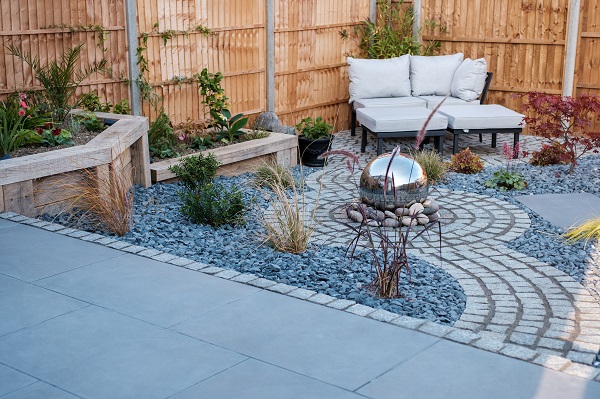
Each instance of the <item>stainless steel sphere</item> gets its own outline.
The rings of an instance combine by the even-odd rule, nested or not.
[[[387,189],[384,196],[384,187],[385,177],[392,154],[381,154],[371,161],[364,169],[360,178],[359,193],[361,201],[382,210],[392,210],[403,206],[413,201],[419,201],[426,198],[429,190],[427,176],[425,171],[413,158],[399,154],[396,155],[392,161],[388,174]]]

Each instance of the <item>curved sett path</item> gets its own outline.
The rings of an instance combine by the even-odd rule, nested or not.
[[[503,245],[521,235],[531,225],[528,215],[516,206],[490,197],[459,191],[439,190],[429,194],[441,205],[442,235],[442,251],[440,260],[438,235],[416,242],[410,252],[435,265],[439,265],[459,281],[467,296],[466,310],[454,326],[477,333],[489,340],[480,340],[481,345],[488,345],[491,350],[499,342],[515,344],[535,351],[564,357],[579,363],[591,364],[600,349],[600,297],[593,288],[589,290],[569,276],[555,268]],[[346,246],[351,238],[347,228],[338,221],[347,221],[342,207],[356,196],[356,184],[341,159],[333,158],[323,173],[313,173],[306,181],[313,190],[310,195],[314,201],[318,198],[317,218],[319,225],[314,237],[315,242],[330,245]],[[337,148],[355,148],[352,142],[357,139],[346,135],[337,140]],[[589,268],[600,268],[600,256],[595,256],[595,264]],[[368,153],[361,157],[363,163],[375,155]]]

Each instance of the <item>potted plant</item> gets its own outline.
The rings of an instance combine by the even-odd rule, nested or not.
[[[326,123],[320,116],[315,119],[308,117],[303,119],[296,126],[300,134],[299,138],[299,150],[303,165],[314,167],[323,167],[325,163],[326,159],[320,159],[319,156],[326,152],[329,148],[333,138],[332,134],[333,129],[333,125]]]

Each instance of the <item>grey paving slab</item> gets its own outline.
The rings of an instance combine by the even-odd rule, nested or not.
[[[600,214],[600,198],[591,193],[580,193],[531,195],[513,197],[553,224],[565,228],[581,223]]]
[[[255,294],[177,325],[174,329],[183,333],[217,345],[326,382],[351,390],[355,389],[389,369],[433,344],[437,338],[371,320],[344,312],[266,291]]]
[[[33,281],[79,267],[123,255],[121,252],[99,245],[60,235],[44,230],[22,225],[9,228],[0,229],[0,246],[2,254],[2,262],[0,262],[0,273],[26,281]]]
[[[2,396],[27,386],[37,381],[36,379],[32,377],[13,369],[2,364],[0,364],[0,396]]]
[[[88,398],[164,398],[179,392],[246,359],[244,356],[120,314],[93,306],[90,306],[0,338],[0,362],[8,365],[76,395]]]
[[[600,395],[600,384],[568,375],[532,364],[446,341],[440,341],[427,350],[420,353],[364,386],[357,392],[376,399],[438,399],[456,398],[467,399],[527,399],[535,398],[544,399],[597,399]]]
[[[72,399],[82,398],[80,396],[76,396],[58,388],[43,382],[39,381],[20,389],[2,397],[2,399]]]
[[[260,289],[203,274],[134,255],[127,254],[119,257],[100,262],[39,281],[36,284],[70,296],[150,322],[164,327],[168,327],[212,309],[259,291]]]
[[[11,220],[1,219],[0,220],[0,229],[11,227],[14,227],[19,225],[18,223],[10,221]]]
[[[10,277],[0,275],[0,315],[0,336],[44,321],[86,306],[89,304],[76,300]]]
[[[283,399],[357,399],[365,397],[351,392],[287,370],[262,362],[253,359],[249,359],[172,397],[172,399],[196,399],[200,398],[221,399]],[[240,383],[231,383],[236,380]]]

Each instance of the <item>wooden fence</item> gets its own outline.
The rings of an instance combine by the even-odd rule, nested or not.
[[[163,100],[161,104],[176,123],[202,119],[203,113],[196,84],[187,80],[205,67],[212,72],[221,71],[225,76],[223,85],[232,103],[232,110],[253,116],[268,109],[269,75],[266,46],[268,33],[267,4],[273,3],[274,79],[274,110],[286,124],[295,124],[303,117],[320,115],[331,122],[336,121],[336,130],[346,128],[348,121],[348,82],[345,58],[347,54],[357,54],[356,42],[341,38],[341,30],[352,31],[355,25],[368,18],[371,0],[146,0],[136,2],[140,53],[147,63],[144,79]],[[489,101],[519,109],[520,101],[511,95],[537,90],[559,94],[563,92],[569,7],[571,0],[419,0],[414,3],[421,8],[421,24],[432,18],[447,29],[433,34],[442,40],[442,53],[463,52],[467,58],[485,57],[494,75]],[[86,43],[81,63],[86,65],[105,57],[114,71],[111,76],[96,75],[84,82],[79,92],[97,91],[100,96],[113,103],[129,97],[125,26],[125,0],[1,0],[0,5],[0,39],[3,45],[11,43],[20,44],[43,62],[54,58],[65,48],[81,42]],[[575,92],[600,94],[600,9],[597,0],[581,0],[579,39],[576,63]],[[39,87],[28,67],[4,50],[0,60],[0,98],[13,91]],[[156,111],[145,101],[142,112],[152,118]],[[100,43],[97,28],[107,33],[105,42]],[[208,28],[212,34],[206,35],[202,28]]]
[[[5,46],[12,43],[38,58],[43,64],[58,57],[64,49],[85,42],[79,66],[86,66],[103,58],[107,59],[112,68],[112,76],[95,75],[83,83],[78,93],[93,91],[112,103],[128,97],[128,88],[125,82],[127,78],[127,59],[124,50],[127,45],[125,35],[125,17],[123,0],[90,0],[86,2],[59,0],[34,0],[30,1],[2,0],[0,6],[0,98],[18,90],[35,90],[40,89],[39,83],[34,80],[32,72],[22,61],[8,53]],[[99,27],[107,34],[104,41],[99,40]]]

